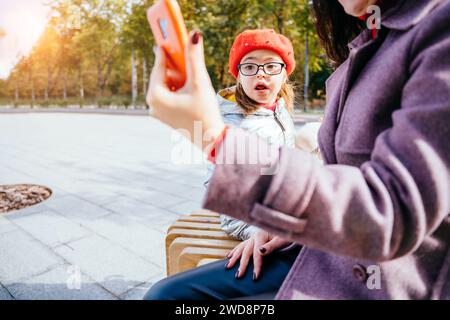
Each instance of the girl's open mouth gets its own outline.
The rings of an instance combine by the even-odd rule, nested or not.
[[[266,85],[262,84],[258,84],[255,86],[255,90],[260,91],[264,90],[268,90],[269,89]]]

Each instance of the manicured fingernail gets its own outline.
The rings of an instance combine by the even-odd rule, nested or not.
[[[228,261],[225,265],[225,268],[228,269],[229,262]]]
[[[239,278],[239,270],[238,270],[235,275],[235,278]]]
[[[256,281],[257,277],[256,278],[256,274],[257,273],[253,272],[253,281]]]
[[[266,248],[262,247],[259,249],[262,254],[266,253]]]
[[[156,54],[157,47],[155,44],[153,47],[153,53]]]
[[[192,36],[192,42],[194,45],[198,44],[201,34],[199,31],[195,31],[193,35]]]

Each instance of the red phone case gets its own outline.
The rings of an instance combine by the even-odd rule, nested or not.
[[[185,46],[188,40],[188,34],[180,8],[176,0],[160,0],[147,10],[147,17],[157,45],[161,47],[166,54],[167,60],[167,68],[166,83],[173,92],[184,86],[186,80],[186,76],[185,53],[184,55]]]

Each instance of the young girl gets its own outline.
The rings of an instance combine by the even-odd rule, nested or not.
[[[220,91],[217,96],[224,122],[229,125],[253,132],[275,145],[293,148],[295,143],[294,125],[289,113],[293,111],[294,97],[293,89],[289,82],[288,77],[295,69],[294,51],[291,43],[285,36],[278,34],[273,30],[263,29],[245,31],[236,38],[230,52],[229,63],[229,70],[236,80],[236,86]],[[221,215],[222,229],[236,239],[245,240],[228,254],[229,260],[221,260],[173,276],[162,280],[153,286],[146,295],[144,299],[229,299],[250,296],[265,298],[273,297],[287,274],[299,252],[300,246],[294,245],[277,251],[290,243],[278,237],[272,237],[264,231],[228,216]],[[261,275],[261,265],[254,265],[249,253],[258,245],[266,245],[270,242],[271,246],[264,258],[264,276]],[[211,164],[208,168],[210,178],[215,166]]]
[[[295,67],[294,53],[291,42],[285,37],[270,29],[246,30],[237,36],[231,49],[229,59],[229,71],[236,80],[236,86],[222,90],[217,95],[218,102],[224,122],[229,125],[250,131],[278,146],[284,145],[293,148],[295,143],[295,132],[294,125],[289,113],[293,110],[294,97],[293,86],[289,84],[288,77],[293,71]],[[220,215],[223,230],[230,235],[240,240],[248,240],[258,229],[236,219]],[[215,167],[211,164],[208,168],[208,180],[204,183],[206,187]]]

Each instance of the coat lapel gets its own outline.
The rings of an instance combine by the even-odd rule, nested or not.
[[[349,56],[349,66],[341,90],[338,109],[337,111],[336,124],[338,127],[347,97],[356,79],[367,63],[373,56],[384,40],[387,33],[387,30],[383,28],[379,31],[376,39],[371,39],[370,33],[371,31],[367,29],[354,41],[349,44],[350,53]]]
[[[380,46],[385,35],[385,31],[381,32],[375,41],[371,37],[370,30],[365,30],[349,44],[350,53],[349,57],[335,72],[327,81],[327,110],[325,116],[324,121],[319,133],[319,144],[325,163],[330,164],[337,162],[335,150],[335,136],[344,107],[347,96],[359,74],[369,60]]]

